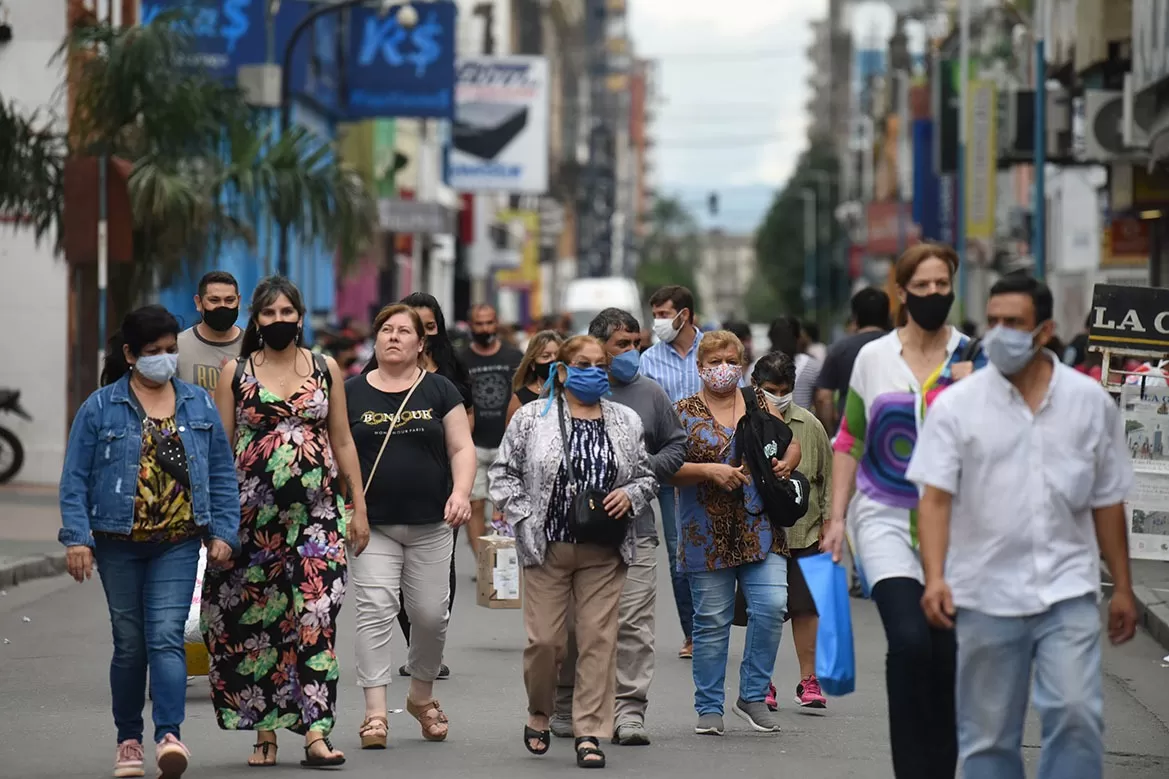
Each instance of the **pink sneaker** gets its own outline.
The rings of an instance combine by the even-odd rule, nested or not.
[[[765,698],[765,703],[770,711],[774,712],[778,711],[777,692],[774,684],[769,682],[768,692]]]
[[[127,740],[118,744],[113,777],[141,777],[145,775],[143,762],[144,752],[142,744],[137,740]]]
[[[798,684],[796,690],[796,701],[801,708],[814,709],[826,709],[826,699],[822,692],[820,685],[816,676],[812,675]]]
[[[179,779],[188,767],[190,753],[183,743],[172,734],[167,734],[162,741],[157,744],[156,753],[156,760],[158,768],[158,779]]]

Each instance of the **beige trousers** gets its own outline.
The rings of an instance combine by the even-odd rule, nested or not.
[[[655,664],[654,644],[657,583],[657,541],[653,538],[638,538],[636,563],[629,567],[618,607],[618,632],[615,675],[615,722],[617,727],[626,724],[644,724],[648,701],[648,691],[653,679]],[[570,630],[567,655],[561,667],[555,709],[556,717],[572,718],[577,651],[575,631]]]
[[[523,658],[525,686],[528,694],[530,714],[553,716],[559,670],[566,657],[570,604],[576,603],[573,618],[575,632],[579,638],[573,706],[573,727],[575,735],[607,739],[613,735],[618,606],[626,576],[626,567],[616,550],[585,544],[549,543],[543,566],[525,568],[523,580],[523,616],[528,639]]]

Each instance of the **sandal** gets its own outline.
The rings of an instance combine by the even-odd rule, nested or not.
[[[254,745],[254,750],[259,750],[261,753],[261,762],[254,762],[249,758],[248,767],[276,767],[277,753],[278,746],[276,741],[270,741],[258,740]]]
[[[525,725],[524,730],[524,745],[529,752],[536,755],[544,755],[549,751],[551,739],[551,734],[550,730],[537,730]],[[535,749],[532,745],[532,741],[537,741],[541,746]]]
[[[305,755],[305,759],[301,761],[301,766],[305,768],[317,768],[334,767],[342,765],[347,761],[343,755],[331,756],[314,755],[311,750],[318,744],[323,743],[330,753],[335,751],[333,746],[327,737],[323,737],[313,740],[304,747]]]
[[[604,768],[606,764],[606,757],[599,747],[599,742],[596,737],[586,736],[575,739],[576,753],[576,760],[578,768]],[[593,746],[582,746],[590,743]]]
[[[386,717],[380,716],[367,716],[361,725],[359,731],[359,735],[362,749],[386,749],[388,737],[388,721]]]
[[[437,742],[445,740],[448,734],[448,718],[442,710],[439,702],[435,699],[422,703],[416,703],[407,697],[406,706],[407,712],[420,723],[422,735],[425,740]],[[437,729],[442,732],[433,732]]]

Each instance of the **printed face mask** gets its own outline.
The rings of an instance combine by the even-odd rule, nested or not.
[[[719,394],[728,392],[738,385],[742,377],[743,370],[742,366],[725,363],[704,368],[700,372],[700,376],[705,385],[712,391]]]

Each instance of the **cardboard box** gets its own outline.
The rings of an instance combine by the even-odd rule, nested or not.
[[[478,577],[477,602],[479,606],[492,609],[521,609],[521,584],[522,570],[518,560],[514,538],[494,534],[481,537],[478,561]]]

